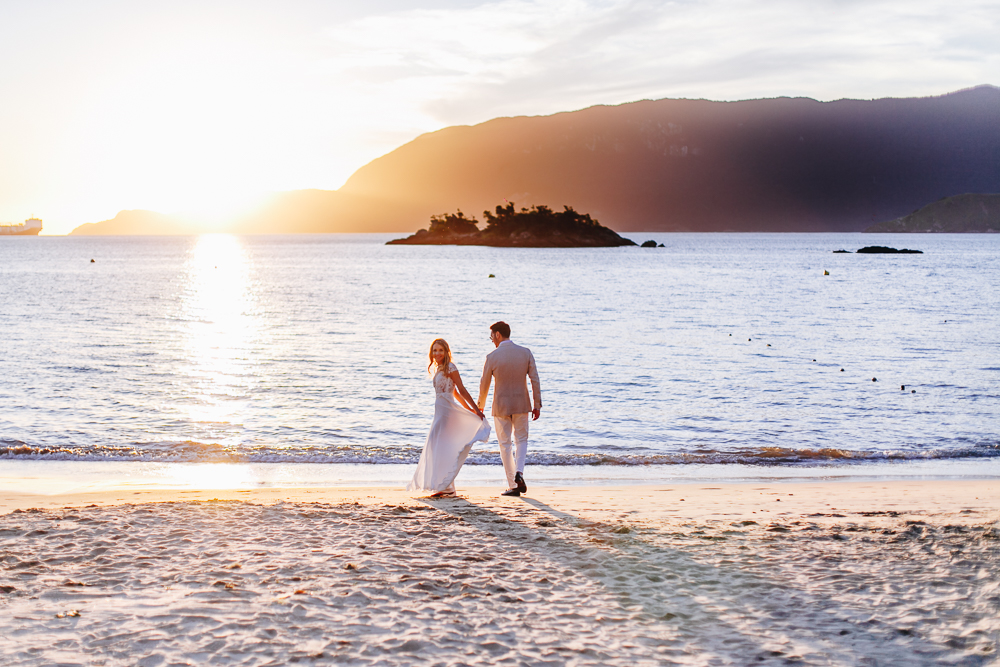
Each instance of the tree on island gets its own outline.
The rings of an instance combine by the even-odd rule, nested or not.
[[[557,212],[543,205],[517,210],[514,203],[508,202],[506,206],[496,205],[495,212],[485,211],[486,228],[479,231],[477,218],[467,218],[462,211],[432,216],[430,226],[407,238],[391,241],[387,244],[481,245],[503,247],[613,247],[635,245],[631,240],[622,237],[587,214],[578,213],[571,206],[564,206],[564,210]]]
[[[478,221],[474,218],[467,218],[463,212],[459,209],[455,214],[447,213],[449,214],[435,215],[431,217],[431,223],[428,230],[431,234],[440,234],[460,236],[475,234],[479,234]]]
[[[522,207],[519,211],[515,211],[515,204],[508,202],[506,207],[498,205],[495,209],[495,214],[487,210],[483,212],[487,225],[483,232],[484,238],[507,238],[524,234],[546,235],[559,234],[570,234],[584,230],[602,228],[590,215],[577,213],[571,206],[564,206],[563,212],[555,212],[547,206],[533,206],[529,209]]]

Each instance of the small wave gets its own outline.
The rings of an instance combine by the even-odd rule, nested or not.
[[[202,443],[193,441],[142,443],[126,446],[61,447],[55,446],[36,446],[17,440],[0,440],[0,459],[80,461],[192,462],[350,464],[417,464],[422,448],[414,446],[389,447],[341,445],[324,447],[228,447],[215,443]],[[601,452],[530,452],[527,458],[528,464],[552,466],[583,466],[712,465],[717,464],[780,465],[921,460],[944,460],[1000,457],[1000,443],[984,443],[952,448],[893,450],[800,449],[773,447],[725,451],[700,450],[667,454],[649,453],[625,453],[621,450]],[[470,452],[466,465],[499,465],[499,453],[494,449]]]

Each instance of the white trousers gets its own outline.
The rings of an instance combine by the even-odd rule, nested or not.
[[[522,413],[505,416],[494,415],[494,424],[499,443],[501,458],[508,482],[508,488],[514,488],[514,476],[517,471],[523,473],[528,443],[528,431],[529,413]],[[513,433],[513,445],[510,439]]]

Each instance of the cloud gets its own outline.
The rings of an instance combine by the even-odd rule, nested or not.
[[[495,115],[551,112],[602,103],[615,103],[644,98],[685,97],[732,99],[785,95],[803,95],[826,99],[937,94],[989,81],[1000,68],[1000,49],[995,38],[1000,24],[993,0],[972,0],[959,10],[943,0],[900,1],[702,0],[669,2],[560,0],[553,2],[506,0],[462,9],[411,10],[366,17],[329,31],[343,75],[361,82],[375,70],[382,74],[362,83],[369,95],[414,107],[429,120],[445,124],[482,121]]]

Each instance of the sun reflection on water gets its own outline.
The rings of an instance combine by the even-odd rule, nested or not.
[[[225,445],[238,444],[244,414],[255,379],[253,368],[256,363],[255,352],[259,330],[259,311],[253,288],[249,257],[239,238],[224,234],[201,235],[189,255],[184,303],[185,316],[188,322],[185,340],[192,394],[187,403],[187,416],[191,421],[205,425],[204,442],[211,441]]]

